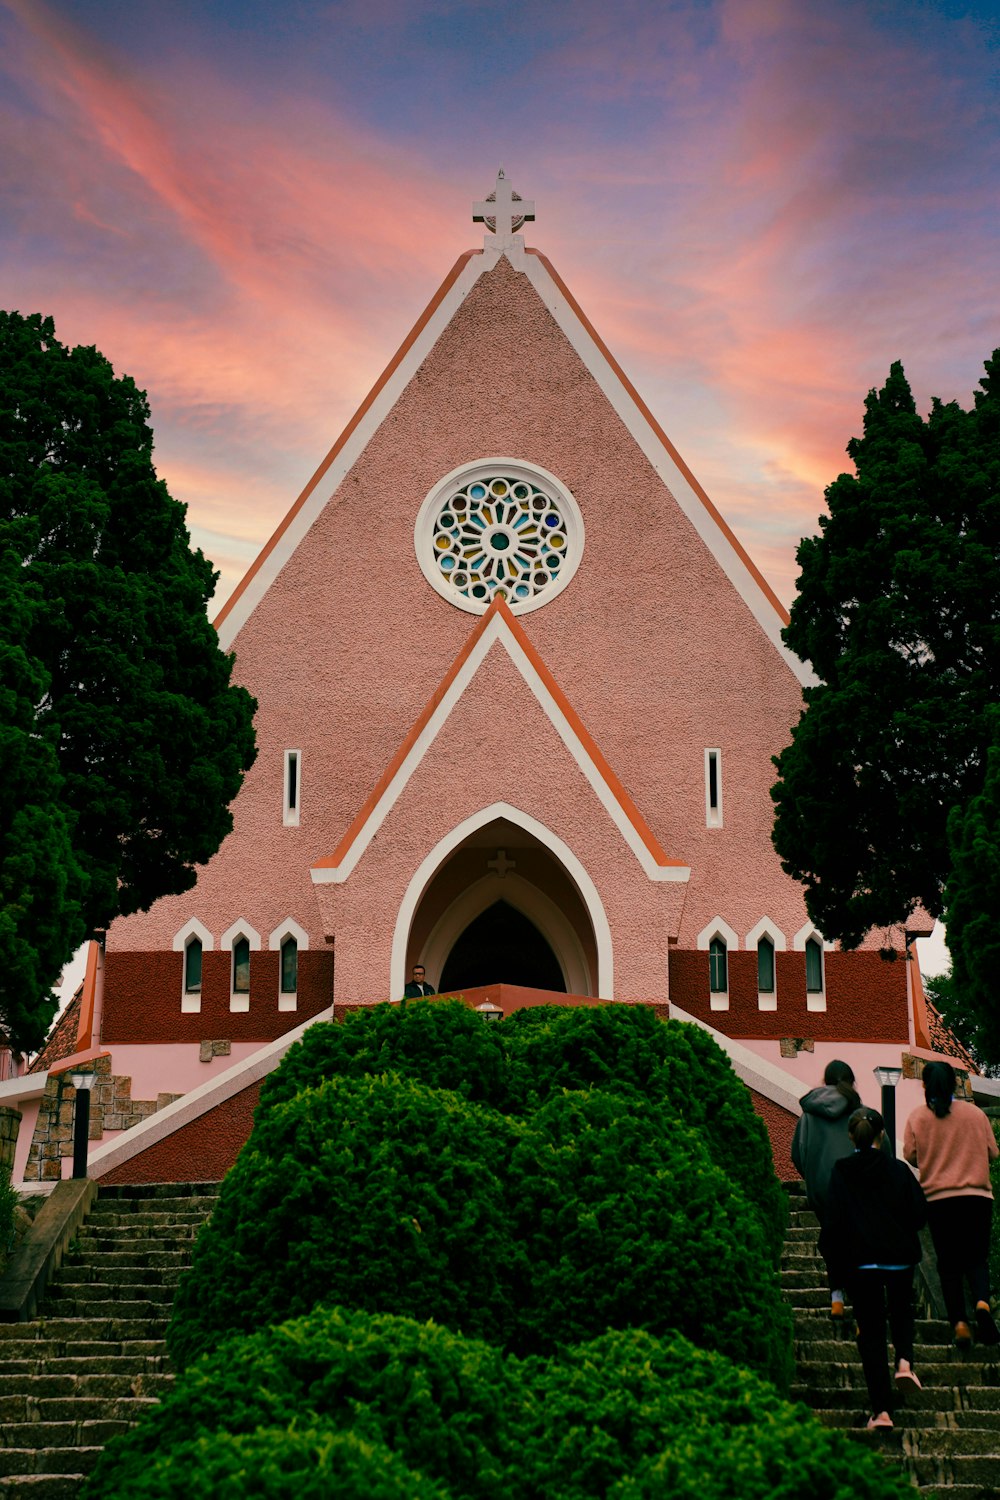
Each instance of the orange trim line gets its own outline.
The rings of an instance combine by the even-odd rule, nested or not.
[[[527,247],[525,253],[538,257],[638,408],[698,496],[712,518],[727,538],[758,584],[784,624],[789,623],[789,614],[760,571],[665,433],[570,291],[546,256],[537,249]]]
[[[99,1046],[79,1050],[70,1056],[59,1060],[47,1070],[49,1077],[69,1071],[75,1071],[81,1064],[105,1057],[110,1057],[111,1053]]]
[[[655,860],[662,867],[683,867],[684,861],[669,859],[645,822],[628,793],[613,772],[537,651],[531,644],[504,600],[497,597],[478,622],[409,733],[350,826],[333,854],[314,863],[313,869],[336,868],[341,864],[490,622],[496,614],[500,615],[536,670],[632,825]]]
[[[914,1027],[914,1045],[922,1047],[927,1050],[935,1051],[930,1038],[929,1020],[918,957],[914,943],[909,954],[911,991]]]
[[[92,939],[89,944],[82,994],[76,1046],[78,1052],[87,1050],[92,1046],[93,1036],[94,1008],[99,950],[99,943]]]
[[[288,528],[398,367],[458,278],[465,266],[473,256],[481,255],[482,251],[469,250],[461,255],[401,345],[316,471],[253,562],[213,622],[214,628],[218,630]]]

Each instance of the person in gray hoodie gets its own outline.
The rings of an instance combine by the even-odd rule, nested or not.
[[[848,1123],[853,1113],[861,1106],[852,1069],[844,1061],[832,1060],[825,1069],[823,1085],[813,1089],[800,1099],[802,1113],[796,1125],[791,1148],[791,1160],[805,1183],[808,1203],[823,1227],[828,1198],[831,1174],[836,1161],[852,1154],[855,1148],[848,1131]],[[844,1289],[835,1285],[829,1262],[827,1268],[831,1299],[831,1316],[836,1319],[844,1318]]]

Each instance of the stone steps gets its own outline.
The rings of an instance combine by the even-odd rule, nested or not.
[[[190,1257],[197,1232],[211,1211],[217,1189],[207,1185],[153,1187],[147,1189],[125,1188],[103,1189],[51,1284],[38,1317],[28,1323],[0,1325],[0,1495],[21,1495],[32,1500],[64,1500],[75,1495],[107,1442],[140,1419],[172,1380],[164,1339],[177,1282]]]
[[[925,1316],[917,1318],[914,1364],[924,1390],[910,1393],[895,1413],[892,1430],[867,1431],[867,1395],[849,1309],[842,1326],[831,1322],[824,1264],[816,1251],[819,1224],[805,1207],[801,1184],[788,1184],[791,1211],[781,1273],[784,1298],[794,1308],[796,1377],[790,1396],[810,1406],[823,1425],[843,1430],[902,1469],[918,1494],[932,1500],[991,1500],[1000,1495],[1000,1349],[987,1347],[961,1352],[954,1347],[952,1332],[946,1321]]]

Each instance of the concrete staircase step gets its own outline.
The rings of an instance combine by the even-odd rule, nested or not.
[[[100,1444],[90,1448],[74,1447],[62,1449],[8,1448],[0,1449],[0,1478],[36,1475],[41,1472],[47,1475],[72,1475],[78,1478],[93,1468],[102,1450]],[[44,1464],[44,1469],[40,1471],[36,1466],[40,1463]]]

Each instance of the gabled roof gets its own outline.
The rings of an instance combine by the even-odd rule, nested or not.
[[[497,597],[476,624],[460,652],[334,852],[314,865],[311,872],[314,883],[344,882],[407,785],[447,719],[493,648],[505,650],[578,766],[651,880],[687,882],[691,870],[680,861],[669,858],[504,600]]]
[[[546,257],[514,238],[514,244],[506,252],[516,270],[524,273],[593,378],[794,675],[803,685],[815,681],[810,668],[784,646],[780,634],[789,617],[775,594],[664,433]],[[277,528],[215,620],[221,647],[229,650],[236,635],[396,403],[481,275],[494,268],[498,258],[496,252],[470,251],[460,257],[347,427]]]

